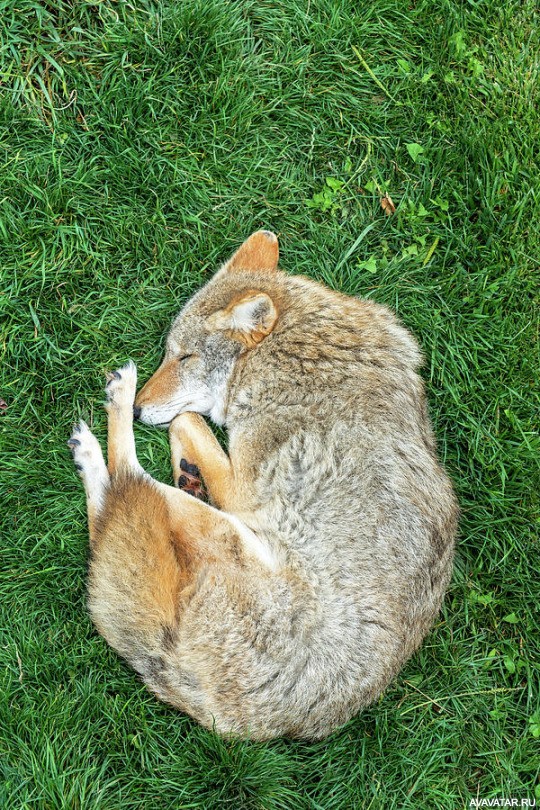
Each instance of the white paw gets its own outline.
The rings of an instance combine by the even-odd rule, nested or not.
[[[81,476],[88,480],[103,478],[107,473],[102,451],[98,441],[85,422],[81,420],[74,428],[71,436],[67,443],[72,452],[74,463]]]
[[[118,407],[126,407],[131,409],[135,398],[137,382],[137,370],[135,364],[131,361],[129,361],[118,370],[107,373],[107,382],[105,390],[107,397],[108,404],[113,404]]]

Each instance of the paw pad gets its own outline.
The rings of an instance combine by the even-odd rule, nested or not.
[[[182,458],[180,462],[180,468],[182,472],[178,479],[178,487],[187,493],[201,500],[206,500],[207,497],[205,489],[200,476],[200,472],[198,468],[195,464],[190,464],[186,459]]]

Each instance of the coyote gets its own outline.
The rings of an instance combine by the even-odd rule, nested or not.
[[[88,589],[90,614],[101,635],[129,662],[156,696],[220,733],[260,740],[282,735],[312,739],[323,738],[377,699],[427,634],[439,610],[451,573],[458,512],[451,484],[437,460],[422,379],[416,374],[422,358],[415,340],[386,307],[342,295],[304,277],[278,271],[278,240],[271,231],[254,233],[181,311],[168,334],[164,362],[136,396],[136,369],[132,362],[110,375],[106,386],[108,419],[108,466],[96,438],[82,421],[68,441],[86,489],[91,552]],[[137,461],[133,430],[133,415],[148,424],[169,426],[174,487],[152,480]],[[228,429],[228,455],[221,447],[202,416]],[[207,488],[209,503],[201,501],[202,484]]]

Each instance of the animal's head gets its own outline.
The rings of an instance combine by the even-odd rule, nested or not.
[[[250,236],[207,285],[188,302],[173,323],[167,338],[165,356],[161,365],[140,391],[135,401],[135,414],[145,423],[166,427],[179,412],[192,411],[210,416],[218,425],[224,423],[229,385],[238,358],[247,352],[252,351],[272,332],[278,318],[278,307],[272,295],[272,280],[276,278],[279,253],[277,237],[269,231],[258,231]]]

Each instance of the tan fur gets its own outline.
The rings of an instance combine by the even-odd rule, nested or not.
[[[149,380],[139,393],[139,399],[142,400],[147,397],[149,401],[158,402],[167,402],[170,392],[174,385],[175,374],[176,370],[176,363],[173,361],[165,361]]]
[[[235,501],[233,492],[235,480],[235,475],[230,461],[200,415],[188,412],[175,418],[171,424],[170,429],[171,458],[173,470],[177,475],[180,471],[180,461],[183,456],[190,459],[198,459],[197,465],[207,486],[209,494],[213,502],[221,509],[234,511]]]
[[[226,266],[226,271],[231,272],[246,270],[250,270],[254,268],[267,272],[271,272],[277,269],[279,258],[279,250],[278,241],[275,235],[269,231],[258,231],[251,235],[241,246],[231,258]]]
[[[170,330],[163,365],[136,396],[142,421],[170,425],[171,457],[176,482],[182,457],[200,467],[213,507],[147,477],[136,461],[131,424],[135,367],[128,366],[108,385],[110,438],[115,475],[105,472],[87,432],[74,450],[95,515],[89,588],[91,613],[101,633],[142,675],[149,689],[216,731],[259,739],[282,735],[312,738],[324,737],[378,697],[432,627],[451,574],[458,510],[450,483],[437,460],[423,384],[416,371],[422,359],[415,340],[386,307],[338,294],[308,279],[277,271],[277,238],[265,231],[253,235],[181,312]],[[228,455],[220,446],[201,414],[228,428]],[[83,447],[90,447],[83,466]]]

